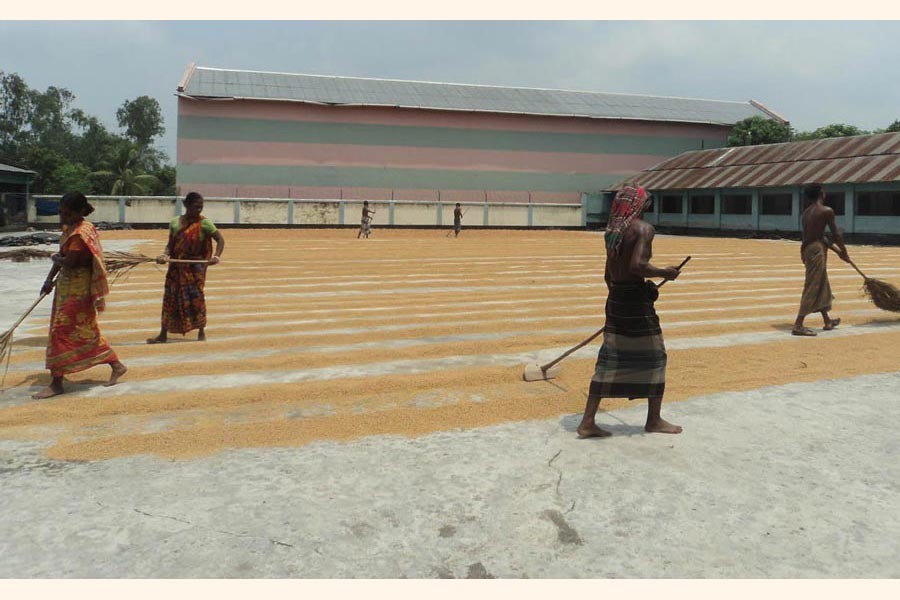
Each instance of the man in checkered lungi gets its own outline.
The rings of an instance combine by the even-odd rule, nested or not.
[[[596,426],[595,415],[602,398],[648,398],[648,410],[645,428],[646,432],[680,433],[682,428],[661,419],[660,410],[664,392],[667,356],[662,333],[654,306],[658,293],[656,286],[644,278],[658,277],[674,281],[680,272],[677,267],[658,268],[650,264],[655,229],[640,217],[650,205],[650,197],[643,188],[625,187],[615,197],[605,235],[607,251],[605,278],[608,289],[604,341],[599,353],[583,418],[577,430],[578,437],[605,437],[612,434]]]

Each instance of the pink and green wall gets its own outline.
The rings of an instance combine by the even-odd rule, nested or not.
[[[402,200],[454,202],[484,202],[581,203],[581,194],[606,189],[628,176],[685,151],[724,146],[730,127],[716,125],[389,108],[316,105],[292,102],[237,100],[201,100],[179,97],[177,183],[180,195],[195,190],[209,197]]]

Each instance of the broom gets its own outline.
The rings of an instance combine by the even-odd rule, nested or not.
[[[880,309],[893,312],[900,312],[900,290],[896,287],[889,283],[866,276],[848,256],[848,262],[864,279],[863,290],[873,304]],[[839,251],[835,246],[829,243],[828,247],[837,254]]]
[[[0,391],[2,391],[5,381],[5,377],[8,372],[12,350],[13,340],[13,334],[15,330],[31,313],[48,294],[42,293],[39,297],[21,317],[14,323],[12,327],[2,334],[0,334],[0,363],[4,363],[4,371],[3,376],[0,380]],[[51,286],[56,284],[54,279]]]
[[[577,350],[589,343],[605,331],[605,326],[583,341],[570,349],[555,359],[543,365],[537,363],[533,363],[526,365],[523,375],[523,379],[528,382],[540,380],[548,380],[556,377],[558,370],[553,368],[564,359]],[[692,257],[688,255],[677,268],[679,272]],[[662,286],[669,280],[664,280],[655,286],[658,290]]]
[[[156,259],[142,254],[119,251],[104,252],[104,261],[107,271],[112,277],[113,283],[128,275],[132,269],[141,264],[156,263]],[[197,264],[208,264],[209,260],[179,259],[170,259],[165,262],[174,263]]]

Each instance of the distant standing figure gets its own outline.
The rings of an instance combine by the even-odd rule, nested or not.
[[[127,370],[99,330],[97,314],[105,308],[105,297],[109,292],[108,280],[98,233],[94,225],[85,219],[94,210],[81,192],[67,193],[60,201],[60,219],[63,231],[59,252],[51,257],[53,265],[41,289],[41,294],[48,294],[55,288],[46,356],[46,366],[53,379],[48,387],[33,396],[37,400],[64,393],[63,383],[65,375],[82,371],[100,364],[110,364],[112,371],[107,386],[114,385]]]
[[[370,216],[375,214],[375,211],[369,208],[368,201],[364,201],[361,213],[361,226],[357,237],[363,236],[367,239],[371,232],[371,223],[374,217]]]
[[[804,326],[804,318],[815,311],[821,313],[824,321],[824,331],[832,330],[840,324],[840,318],[831,318],[828,313],[832,308],[833,296],[827,274],[827,257],[828,249],[824,236],[826,226],[831,230],[839,257],[849,263],[849,256],[842,237],[836,225],[834,210],[824,204],[826,195],[820,184],[809,184],[804,189],[804,198],[807,205],[801,216],[802,236],[801,257],[806,269],[804,286],[799,311],[792,330],[792,335],[803,336],[816,336],[816,332]]]
[[[605,275],[608,291],[604,340],[599,352],[583,418],[577,429],[578,437],[605,437],[612,434],[596,426],[595,415],[602,398],[648,398],[648,410],[644,431],[677,434],[683,429],[662,419],[660,413],[665,386],[667,355],[659,322],[654,306],[658,293],[656,286],[644,278],[659,277],[674,281],[679,275],[678,267],[659,268],[650,264],[655,228],[640,218],[650,204],[650,198],[644,189],[629,186],[622,189],[615,197],[605,235],[607,254]]]
[[[455,237],[459,237],[458,236],[461,230],[461,222],[463,214],[460,203],[456,203],[454,211],[454,229]]]
[[[169,263],[165,283],[161,321],[160,335],[146,340],[149,344],[166,343],[168,333],[185,334],[198,328],[198,341],[205,341],[206,309],[204,292],[207,264],[201,263]],[[202,215],[204,200],[201,194],[192,191],[184,198],[185,215],[175,218],[170,222],[168,242],[165,253],[156,259],[161,265],[171,259],[196,260],[208,260],[210,265],[218,264],[224,248],[224,238],[212,221]],[[212,250],[212,240],[216,241],[215,256]]]

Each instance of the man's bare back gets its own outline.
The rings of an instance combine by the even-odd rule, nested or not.
[[[831,231],[837,240],[840,236],[835,225],[835,214],[833,209],[819,202],[815,202],[806,208],[801,216],[802,234],[802,245],[805,246],[812,242],[824,240],[824,234],[826,227],[830,227]]]

